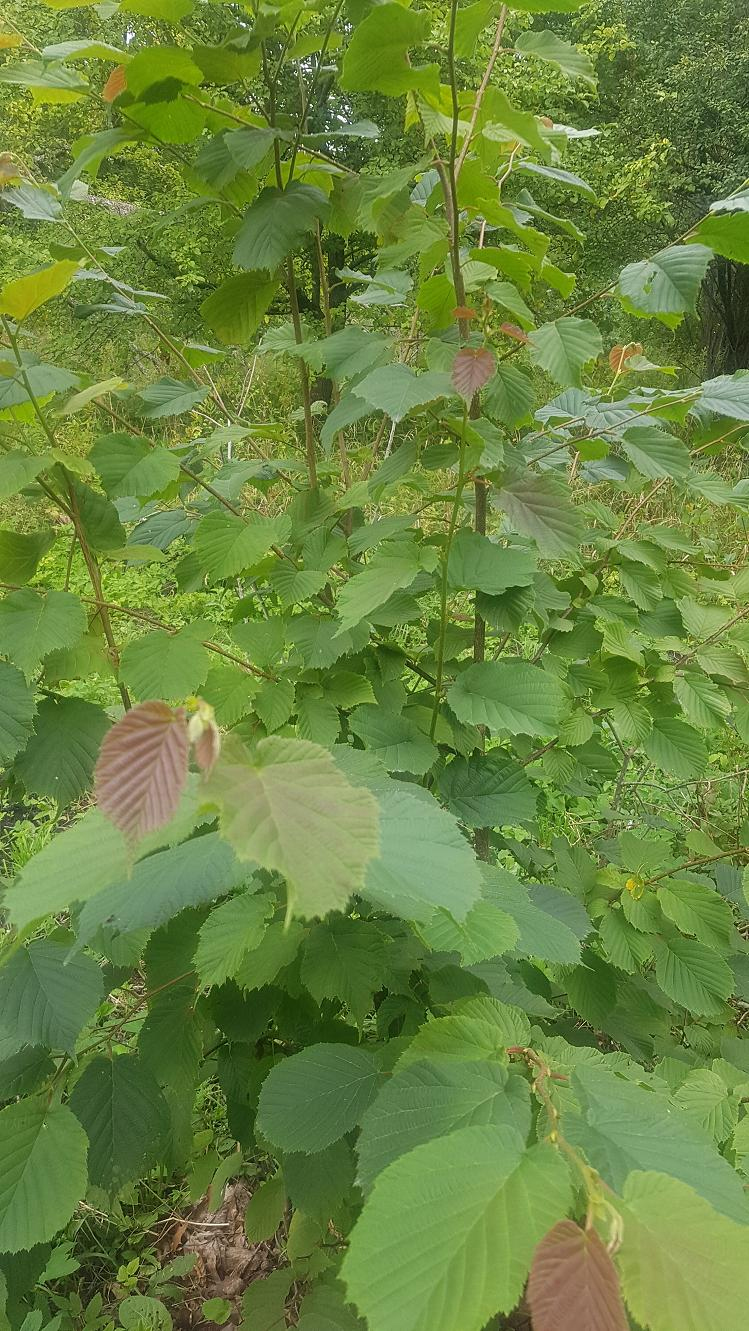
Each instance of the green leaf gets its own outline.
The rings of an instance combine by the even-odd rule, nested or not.
[[[106,493],[112,499],[133,496],[148,499],[158,494],[179,477],[180,471],[178,458],[165,448],[151,446],[148,440],[120,433],[102,436],[97,439],[89,455],[90,460],[96,469]]]
[[[511,1045],[527,1045],[531,1038],[530,1024],[524,1012],[514,1006],[483,995],[460,1002],[449,1015],[428,1021],[421,1027],[399,1060],[399,1069],[423,1060],[441,1064],[445,1062],[472,1062],[485,1059],[492,1064],[506,1061],[506,1048]]]
[[[159,630],[151,632],[127,645],[121,657],[121,679],[142,700],[176,699],[182,700],[198,692],[208,673],[210,656],[196,632],[200,625],[192,625],[174,634]]]
[[[620,273],[617,292],[624,310],[639,317],[655,317],[672,329],[680,323],[685,314],[694,311],[699,290],[713,252],[703,244],[672,245],[649,259],[628,265]]]
[[[34,732],[34,719],[36,712],[35,690],[29,687],[20,671],[6,662],[0,660],[0,763],[4,763],[13,758],[16,753],[24,747]]]
[[[289,905],[301,916],[324,915],[327,911],[344,907],[353,893],[363,888],[367,866],[379,849],[379,824],[377,804],[370,792],[349,782],[326,749],[306,741],[271,738],[260,741],[251,755],[241,744],[226,747],[207,784],[206,797],[220,806],[222,831],[242,858],[256,860],[264,867],[281,873],[286,879]]]
[[[327,196],[317,187],[293,181],[283,190],[273,187],[265,188],[247,211],[235,241],[233,259],[236,266],[251,271],[263,270],[271,274],[309,233],[313,231],[316,223],[328,210]]]
[[[441,372],[428,370],[418,374],[406,365],[399,362],[394,364],[377,368],[355,384],[351,390],[357,398],[362,398],[373,410],[382,411],[394,421],[400,421],[410,412],[442,397],[454,395],[454,391],[449,376]],[[375,13],[385,7],[380,5]]]
[[[212,293],[204,300],[200,307],[201,314],[210,329],[223,343],[247,346],[260,325],[278,290],[279,282],[277,278],[269,278],[264,274],[244,273],[229,277]]]
[[[451,586],[458,589],[480,590],[490,595],[500,595],[510,587],[527,586],[532,583],[536,569],[536,561],[530,551],[512,547],[504,547],[478,533],[463,529],[458,532],[451,545],[448,563],[448,578]]]
[[[86,944],[103,924],[122,934],[144,929],[155,929],[188,907],[201,905],[229,892],[243,881],[249,871],[236,860],[229,845],[216,833],[209,833],[146,857],[136,864],[129,878],[114,883],[99,892],[84,905],[77,926],[78,946]]]
[[[679,936],[655,941],[656,977],[662,990],[677,1003],[696,1015],[719,1017],[723,1012],[723,1005],[734,991],[734,976],[726,962],[709,947],[700,942]]]
[[[389,771],[412,773],[418,776],[423,775],[432,767],[438,756],[438,749],[419,728],[414,721],[405,716],[391,713],[376,705],[361,705],[351,712],[349,719],[350,728]]]
[[[202,985],[220,984],[237,973],[246,954],[260,945],[275,907],[275,900],[269,894],[252,895],[251,889],[230,899],[212,911],[200,932],[198,947],[195,956],[195,967]]]
[[[421,1145],[391,1164],[379,1177],[370,1198],[354,1228],[341,1271],[349,1295],[373,1331],[455,1331],[479,1331],[497,1312],[509,1312],[519,1300],[535,1247],[551,1226],[566,1215],[572,1199],[567,1166],[552,1145],[538,1144],[525,1151],[517,1130],[501,1126],[472,1126]]]
[[[700,404],[705,410],[738,421],[749,421],[749,374],[745,371],[739,371],[731,376],[725,375],[717,377],[703,383]]]
[[[544,735],[552,733],[561,718],[565,696],[557,679],[540,668],[517,660],[476,662],[460,673],[456,681],[446,692],[449,705],[460,721],[487,726],[494,731],[505,730],[511,734]]]
[[[648,758],[658,767],[681,779],[688,780],[701,776],[706,769],[708,758],[707,748],[701,736],[686,723],[674,718],[658,717],[653,720],[653,728],[643,742],[643,748]]]
[[[0,603],[0,649],[28,678],[32,676],[43,659],[57,649],[73,647],[86,630],[86,618],[84,609],[78,598],[72,593],[61,591],[38,592],[23,588],[7,596]]]
[[[698,726],[713,730],[724,725],[732,707],[724,691],[716,684],[704,675],[694,670],[686,670],[683,675],[677,675],[673,682],[674,693],[690,722]]]
[[[535,363],[548,372],[554,380],[564,386],[573,385],[578,387],[582,385],[582,370],[590,362],[602,354],[603,346],[600,332],[592,321],[574,316],[567,316],[543,325],[529,334],[530,354]]]
[[[9,583],[20,584],[27,583],[34,575],[41,560],[54,544],[55,532],[42,530],[26,534],[8,530],[0,530],[0,577]]]
[[[742,264],[749,261],[749,217],[745,211],[737,211],[732,213],[718,214],[712,213],[701,221],[695,233],[695,239],[708,247],[715,253]]]
[[[360,1025],[372,1008],[374,993],[381,987],[385,961],[385,940],[376,926],[363,921],[335,916],[314,927],[306,941],[301,970],[301,981],[320,1005],[326,999],[343,1001]]]
[[[355,28],[344,57],[339,81],[342,89],[348,92],[373,91],[396,97],[415,90],[437,93],[439,84],[439,69],[437,65],[413,66],[409,60],[408,47],[425,42],[431,25],[427,14],[411,11],[396,3],[385,3],[374,8]]]
[[[203,518],[195,530],[194,547],[198,559],[212,581],[238,575],[259,561],[271,547],[288,539],[288,519],[257,514],[250,522],[225,511],[215,511]]]
[[[519,880],[506,870],[495,866],[483,868],[485,898],[515,919],[519,932],[519,938],[515,949],[519,955],[560,964],[576,964],[580,958],[580,944],[576,933],[562,921],[545,910],[530,897],[528,890]]]
[[[734,935],[733,916],[729,903],[716,892],[704,884],[670,877],[662,883],[658,892],[658,898],[664,914],[675,923],[682,932],[694,935],[700,942],[719,950],[729,950]]]
[[[631,428],[625,431],[622,437],[621,446],[626,455],[641,474],[649,479],[672,478],[685,478],[691,469],[688,450],[681,442],[665,432],[655,427],[644,426]]]
[[[302,927],[296,920],[287,925],[280,921],[269,925],[258,947],[246,953],[235,974],[236,983],[242,990],[253,991],[273,983],[281,971],[293,962],[299,950],[304,934]]]
[[[441,772],[438,781],[440,793],[451,812],[469,827],[499,827],[528,821],[536,815],[536,793],[521,767],[500,750],[492,750],[485,754],[477,754],[467,758],[455,757]]]
[[[0,1035],[13,1041],[16,1049],[28,1044],[72,1053],[80,1032],[93,1014],[102,998],[102,977],[98,966],[90,957],[81,956],[69,959],[69,946],[42,938],[15,952],[0,970]]]
[[[324,1225],[334,1214],[339,1213],[342,1205],[352,1195],[355,1179],[355,1162],[351,1148],[345,1139],[340,1139],[324,1151],[309,1155],[298,1153],[285,1154],[283,1162],[284,1180],[293,1206],[309,1217]]]
[[[479,901],[471,908],[464,920],[458,924],[445,909],[438,910],[428,921],[421,925],[419,932],[431,949],[437,952],[457,952],[463,965],[469,966],[496,957],[513,949],[518,939],[518,928],[512,917],[487,901]]]
[[[399,1071],[388,1081],[363,1117],[357,1151],[359,1164],[358,1181],[364,1192],[369,1193],[376,1179],[386,1167],[418,1146],[463,1128],[479,1125],[501,1125],[516,1129],[524,1139],[529,1132],[531,1115],[528,1083],[496,1062],[439,1062],[418,1061]]]
[[[703,1132],[699,1130],[664,1097],[620,1077],[602,1067],[579,1065],[572,1076],[573,1089],[581,1104],[583,1118],[575,1121],[563,1116],[564,1132],[583,1153],[606,1182],[620,1194],[631,1171],[654,1168],[692,1187],[724,1215],[746,1224],[749,1212],[739,1177]]]
[[[96,810],[90,810],[82,819],[57,832],[52,840],[27,863],[5,894],[4,904],[15,927],[21,930],[34,921],[66,910],[75,902],[83,902],[119,878],[126,878],[129,866],[128,851],[123,837],[117,828]]]
[[[552,64],[572,80],[581,80],[595,87],[596,78],[593,64],[588,56],[550,31],[527,30],[519,34],[514,43],[515,49],[525,55],[531,55]]]
[[[34,1091],[40,1084],[48,1080],[56,1070],[56,1064],[45,1049],[26,1047],[0,1061],[0,1100],[7,1101]]]
[[[40,1099],[17,1101],[0,1112],[0,1252],[16,1253],[50,1241],[68,1221],[85,1193],[87,1182],[86,1162],[87,1142],[84,1131],[69,1108]]]
[[[749,1227],[721,1216],[689,1187],[660,1172],[635,1172],[624,1186],[624,1239],[617,1257],[626,1302],[638,1323],[655,1331],[741,1331],[745,1324],[749,1285]]]
[[[344,584],[338,596],[339,634],[356,627],[386,603],[396,591],[411,586],[422,567],[420,548],[410,541],[387,541],[379,547],[363,570],[352,577]]]
[[[283,1151],[311,1153],[323,1150],[352,1130],[358,1124],[377,1093],[382,1079],[376,1060],[366,1049],[339,1044],[315,1044],[281,1062],[271,1071],[263,1084],[259,1100],[257,1122],[258,1129],[274,1145]]]
[[[19,322],[25,319],[28,315],[63,291],[70,283],[79,266],[77,261],[61,260],[33,274],[10,281],[0,289],[0,313],[8,315]],[[3,75],[0,71],[0,82]]]
[[[78,698],[64,698],[46,697],[39,705],[36,723],[36,732],[30,739],[24,751],[15,761],[14,770],[29,793],[54,799],[61,808],[78,799],[91,787],[94,769],[101,743],[110,726],[110,720],[102,708]]]
[[[585,530],[582,514],[572,505],[569,488],[564,481],[548,472],[538,475],[530,474],[506,481],[495,493],[495,502],[507,515],[511,527],[520,534],[534,539],[542,555],[551,558],[569,555],[580,548]]]
[[[12,497],[34,481],[37,475],[49,465],[51,459],[45,455],[36,455],[24,453],[19,448],[0,456],[0,500]]]
[[[282,1171],[278,1170],[276,1174],[264,1180],[254,1192],[246,1208],[245,1215],[245,1233],[250,1243],[255,1244],[272,1239],[283,1220],[286,1206],[286,1191]]]
[[[737,1123],[739,1108],[736,1098],[730,1095],[725,1082],[717,1073],[705,1068],[694,1068],[687,1075],[675,1095],[675,1099],[689,1120],[714,1138],[718,1144],[722,1144],[732,1135]]]
[[[89,1181],[113,1196],[124,1185],[148,1172],[159,1159],[168,1124],[167,1107],[155,1080],[141,1064],[136,1055],[122,1054],[108,1058],[100,1056],[89,1063],[75,1085],[69,1101],[70,1107],[86,1133],[89,1143],[88,1165]]]
[[[494,376],[485,389],[483,396],[483,408],[487,415],[510,429],[516,429],[530,420],[532,407],[535,400],[535,391],[532,381],[523,371],[512,365],[499,363]]]
[[[150,420],[184,414],[200,403],[208,395],[209,389],[205,387],[197,387],[193,384],[187,384],[168,377],[164,377],[138,392],[137,396],[143,404],[139,413]]]

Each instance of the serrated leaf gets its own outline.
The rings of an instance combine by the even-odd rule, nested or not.
[[[390,713],[375,705],[362,705],[351,712],[349,719],[350,728],[363,742],[368,750],[376,755],[388,770],[422,775],[430,769],[438,757],[438,749],[414,722],[405,716]]]
[[[689,453],[685,446],[677,439],[660,429],[648,426],[630,428],[624,432],[621,442],[622,449],[639,472],[649,479],[674,478],[683,478],[688,475],[690,468]]]
[[[89,455],[90,460],[94,465],[107,495],[112,499],[133,496],[147,499],[159,493],[180,476],[179,459],[165,448],[151,446],[148,440],[120,433],[102,436],[97,439]]]
[[[576,933],[564,923],[542,908],[531,899],[527,888],[509,872],[498,867],[483,867],[484,897],[510,915],[515,921],[519,930],[519,938],[515,948],[519,955],[561,964],[576,964],[580,957],[580,943]]]
[[[579,1065],[572,1076],[573,1088],[581,1105],[583,1117],[577,1122],[564,1118],[565,1132],[609,1185],[620,1194],[631,1171],[655,1168],[692,1187],[723,1214],[746,1225],[749,1211],[738,1175],[722,1157],[706,1135],[699,1130],[664,1097],[617,1076],[607,1068]]]
[[[662,990],[677,1003],[696,1015],[719,1017],[722,1013],[724,1004],[734,991],[734,977],[726,962],[709,947],[697,941],[679,936],[655,941],[656,978]]]
[[[79,266],[78,261],[62,260],[29,275],[16,279],[5,284],[0,291],[0,312],[10,316],[19,322],[25,319],[28,315],[64,290],[70,283]]]
[[[650,259],[627,265],[620,274],[617,293],[625,311],[640,317],[655,317],[670,328],[677,327],[685,313],[693,312],[704,275],[713,256],[711,250],[702,244],[671,245]]]
[[[704,884],[683,879],[669,878],[662,883],[658,892],[658,897],[663,914],[675,923],[682,932],[694,935],[700,942],[720,950],[729,950],[734,935],[733,916],[730,905],[718,893]]]
[[[399,1071],[387,1082],[363,1117],[357,1146],[359,1183],[365,1193],[369,1193],[378,1175],[396,1159],[405,1155],[415,1147],[463,1128],[479,1125],[503,1125],[515,1129],[525,1138],[530,1127],[531,1109],[527,1082],[496,1062],[440,1062],[418,1061]]]
[[[687,1075],[675,1094],[675,1099],[689,1120],[712,1136],[719,1145],[725,1142],[732,1134],[736,1126],[739,1109],[737,1099],[729,1093],[726,1083],[717,1073],[705,1068],[694,1068]]]
[[[102,997],[103,985],[99,967],[90,957],[80,956],[68,961],[69,949],[67,944],[41,939],[16,952],[0,970],[0,1035],[14,1042],[16,1050],[27,1044],[72,1053],[79,1034],[96,1009]]]
[[[420,1146],[391,1164],[379,1177],[353,1232],[341,1272],[349,1295],[373,1331],[455,1331],[479,1331],[495,1313],[511,1311],[520,1297],[536,1244],[554,1223],[565,1215],[572,1199],[567,1167],[553,1147],[541,1143],[524,1152],[522,1139],[513,1128],[474,1125]]]
[[[749,1227],[735,1223],[716,1212],[688,1186],[657,1172],[634,1172],[624,1186],[624,1240],[617,1259],[627,1304],[636,1320],[651,1331],[743,1331],[749,1294]]]
[[[268,894],[253,895],[250,889],[216,907],[201,928],[194,964],[202,985],[217,985],[237,973],[246,954],[260,946],[275,908],[275,899]]]
[[[462,671],[447,692],[448,703],[459,720],[472,724],[484,724],[494,731],[504,730],[512,734],[542,735],[552,733],[561,718],[564,696],[558,680],[538,667],[519,661],[477,662]]]
[[[273,545],[281,543],[288,538],[288,520],[257,515],[249,522],[228,512],[218,511],[209,514],[201,520],[195,532],[194,547],[198,559],[212,581],[237,575],[259,561]]]
[[[372,10],[357,24],[344,56],[340,77],[340,86],[347,92],[373,91],[394,97],[419,88],[424,91],[436,91],[439,78],[438,65],[414,67],[409,60],[409,46],[424,41],[429,31],[429,20],[426,14],[410,11],[395,3],[387,3]]]
[[[26,682],[20,671],[6,662],[0,660],[0,762],[4,763],[13,758],[17,752],[25,746],[33,734],[36,709],[35,691]]]
[[[158,1161],[168,1125],[167,1107],[155,1080],[134,1054],[122,1054],[107,1058],[99,1056],[89,1063],[75,1085],[69,1101],[70,1108],[84,1129],[89,1142],[88,1163],[89,1181],[113,1195],[125,1184],[142,1176]]]
[[[29,533],[20,533],[9,530],[0,530],[0,578],[11,584],[25,584],[33,577],[41,560],[54,544],[55,532],[41,530]]]
[[[448,564],[448,576],[451,587],[462,589],[479,590],[489,595],[500,595],[510,587],[527,586],[532,583],[536,570],[536,562],[532,553],[528,550],[502,546],[480,534],[463,528],[456,534],[450,549]]]
[[[181,700],[198,692],[208,673],[210,662],[210,655],[191,625],[174,634],[159,630],[151,632],[127,645],[121,657],[121,678],[138,697],[148,701],[169,698]]]
[[[40,1099],[18,1101],[0,1112],[0,1252],[16,1253],[50,1241],[68,1221],[85,1193],[87,1184],[86,1162],[87,1142],[85,1133],[69,1108]]]
[[[486,901],[477,901],[462,922],[456,922],[446,910],[440,909],[427,921],[420,926],[420,934],[432,950],[438,952],[458,952],[463,965],[469,966],[496,957],[513,949],[518,940],[519,930],[513,918],[496,906]]]
[[[380,367],[372,371],[352,387],[351,391],[355,396],[364,400],[373,410],[382,411],[394,421],[400,421],[410,412],[441,397],[452,395],[454,390],[449,376],[441,372],[428,370],[418,374],[406,365],[399,362],[391,365]]]
[[[342,1000],[360,1025],[372,1009],[374,994],[381,988],[386,959],[385,937],[373,923],[335,915],[314,927],[306,940],[300,973],[302,982],[320,1006],[326,1000]]]
[[[467,401],[471,401],[475,395],[489,382],[495,372],[496,362],[493,352],[485,348],[464,347],[458,353],[453,362],[451,374],[452,384],[457,393]]]
[[[484,995],[459,1002],[447,1016],[428,1021],[422,1026],[399,1059],[398,1067],[402,1068],[423,1060],[436,1063],[486,1060],[492,1063],[505,1061],[505,1050],[512,1045],[527,1045],[531,1038],[530,1023],[525,1013],[515,1006]]]
[[[150,419],[156,419],[183,414],[193,409],[208,395],[209,389],[205,387],[197,387],[192,383],[185,383],[169,377],[165,377],[138,391],[137,396],[141,402],[140,415]]]
[[[501,750],[492,750],[485,754],[473,755],[469,758],[455,757],[441,772],[438,781],[440,793],[451,812],[469,827],[499,827],[527,821],[535,816],[537,796],[523,769]]]
[[[376,1095],[382,1079],[376,1060],[366,1049],[346,1045],[315,1044],[280,1062],[270,1073],[261,1088],[257,1120],[258,1128],[268,1140],[283,1151],[311,1153],[325,1149],[354,1128]]]
[[[527,1294],[535,1331],[628,1331],[628,1323],[621,1297],[618,1275],[609,1252],[594,1228],[583,1229],[572,1220],[563,1220],[553,1227],[536,1248],[530,1273]]]
[[[54,799],[60,807],[65,807],[82,796],[91,786],[99,748],[110,727],[109,718],[102,708],[78,698],[47,697],[39,705],[35,726],[36,732],[30,739],[24,751],[15,761],[14,770],[29,793]]]
[[[17,449],[0,456],[0,499],[10,498],[32,483],[38,475],[50,462],[49,456],[29,454]]]
[[[5,893],[4,904],[14,925],[20,930],[30,923],[47,915],[65,910],[74,902],[82,902],[116,879],[126,875],[128,867],[127,847],[121,833],[96,810],[91,810],[84,818],[61,831],[40,851],[31,858]]]
[[[325,194],[317,187],[293,181],[283,190],[273,187],[266,187],[248,209],[235,241],[233,259],[237,267],[253,271],[262,270],[271,274],[302,239],[314,229],[316,221],[325,215],[328,209],[328,202]]]
[[[483,408],[487,415],[504,425],[509,429],[516,429],[530,419],[532,406],[535,400],[535,390],[532,382],[524,372],[513,365],[499,363],[495,375],[487,386],[483,399]]]
[[[121,831],[128,841],[136,842],[148,833],[166,825],[176,813],[188,774],[188,731],[185,713],[156,700],[133,707],[111,730],[103,743],[96,767],[96,796],[100,809]]]
[[[682,779],[688,780],[702,775],[707,765],[708,755],[704,740],[697,732],[684,722],[674,718],[655,717],[651,733],[643,740],[643,748],[648,758],[658,767]]]
[[[367,866],[379,850],[379,820],[377,802],[367,789],[350,784],[327,750],[303,740],[289,740],[273,737],[260,741],[251,755],[240,743],[226,749],[207,782],[206,797],[220,806],[222,830],[241,858],[257,860],[265,868],[276,870],[286,878],[289,904],[302,916],[324,915],[329,910],[343,908],[352,894],[363,888]]]
[[[531,356],[535,363],[548,372],[556,382],[564,386],[573,385],[578,387],[582,386],[582,369],[603,353],[603,345],[600,332],[592,321],[574,316],[566,316],[532,331],[528,335]]]
[[[337,607],[339,618],[338,634],[356,627],[386,603],[396,591],[407,588],[413,583],[422,567],[419,547],[411,542],[384,542],[363,569],[344,584],[338,596]]]
[[[245,1233],[249,1243],[256,1244],[272,1239],[283,1220],[286,1204],[286,1192],[282,1171],[278,1170],[276,1174],[262,1181],[255,1190],[245,1210]]]
[[[689,721],[696,725],[709,729],[715,729],[725,723],[726,717],[730,714],[731,704],[724,691],[718,685],[701,673],[692,670],[676,676],[673,683],[674,693],[682,707]]]
[[[525,55],[530,55],[552,64],[570,79],[583,81],[594,86],[596,81],[594,67],[588,55],[550,31],[526,30],[517,36],[514,43],[515,49]]]
[[[30,678],[43,659],[57,649],[72,647],[86,630],[86,616],[80,600],[72,593],[61,591],[38,592],[24,588],[9,595],[0,602],[0,650]]]
[[[516,531],[535,540],[542,555],[552,558],[567,555],[580,548],[585,530],[582,516],[571,502],[569,487],[559,478],[548,472],[538,475],[529,474],[508,481],[496,492],[495,502],[507,515],[511,526]]]

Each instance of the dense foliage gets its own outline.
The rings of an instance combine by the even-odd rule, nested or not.
[[[612,287],[579,299],[574,272],[598,135],[546,113],[574,91],[595,122],[595,65],[546,21],[552,0],[424,6],[328,0],[252,5],[140,0],[90,6],[57,0],[37,22],[58,39],[41,47],[12,23],[0,35],[0,84],[87,129],[52,182],[23,144],[0,155],[0,210],[16,227],[13,253],[47,253],[0,288],[0,756],[10,797],[46,799],[71,816],[4,888],[5,940],[0,967],[0,1320],[40,1331],[34,1293],[81,1201],[112,1212],[134,1180],[184,1171],[193,1149],[193,1104],[198,1084],[217,1083],[235,1150],[219,1163],[215,1189],[254,1163],[264,1174],[246,1214],[248,1239],[286,1236],[280,1267],[244,1296],[247,1331],[284,1327],[286,1309],[304,1331],[477,1331],[527,1307],[536,1331],[741,1331],[749,1294],[749,1047],[743,1039],[749,987],[743,871],[749,840],[741,799],[728,814],[707,777],[740,782],[749,730],[749,569],[744,565],[749,483],[741,478],[749,372],[703,378],[652,361],[645,344],[689,320],[715,263],[749,261],[749,192],[736,177],[679,239],[625,265]],[[189,233],[208,279],[195,328],[171,272],[170,300],[121,271],[123,243],[167,259]],[[100,190],[113,159],[165,180],[175,180],[170,210],[156,217]],[[65,302],[96,334],[88,365],[46,355],[54,311]],[[138,1292],[119,1305],[123,1327],[163,1326],[164,1309]],[[613,307],[626,338],[612,347],[593,319],[601,301]],[[116,338],[138,350],[131,368],[98,360]],[[255,374],[272,387],[258,413]]]

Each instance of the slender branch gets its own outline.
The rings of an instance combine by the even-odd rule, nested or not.
[[[508,14],[508,7],[503,4],[499,15],[492,50],[478,89],[466,135],[459,155],[455,164],[455,173],[456,181],[461,171],[471,143],[485,93],[490,81],[494,68],[502,47],[503,36]]]
[[[458,521],[465,482],[465,438],[468,413],[464,404],[459,456],[458,480],[452,506],[446,542],[442,561],[440,599],[440,619],[437,652],[436,677],[434,691],[434,700],[430,728],[430,738],[434,740],[442,697],[442,693],[447,625],[449,558],[453,540]]]

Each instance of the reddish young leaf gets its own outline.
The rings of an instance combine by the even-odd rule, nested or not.
[[[111,103],[118,98],[126,88],[127,84],[126,70],[124,65],[119,65],[113,69],[105,83],[101,95],[104,102]]]
[[[618,1275],[606,1247],[594,1230],[584,1230],[571,1220],[563,1220],[553,1227],[536,1248],[529,1278],[527,1292],[534,1331],[627,1331],[628,1323],[621,1297]]]
[[[521,343],[525,344],[529,343],[529,336],[517,325],[509,322],[505,322],[500,325],[500,331],[509,337]]]
[[[474,308],[466,306],[456,306],[452,312],[453,317],[459,320],[471,320],[477,317],[477,313]]]
[[[613,347],[610,352],[608,358],[611,369],[616,373],[622,372],[626,367],[626,362],[630,357],[642,354],[643,350],[642,344],[636,343],[630,343],[625,345],[618,344]]]
[[[102,744],[95,772],[96,797],[102,811],[132,843],[168,823],[176,811],[188,774],[188,730],[184,709],[175,709],[160,701],[148,701],[134,707],[109,731]]]
[[[490,380],[495,371],[495,361],[493,353],[485,348],[476,349],[465,347],[457,355],[453,363],[452,374],[452,383],[457,392],[468,401]]]

